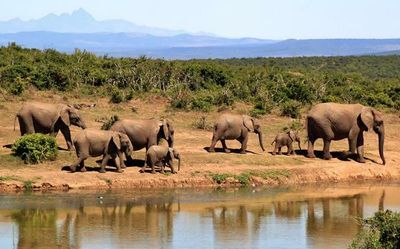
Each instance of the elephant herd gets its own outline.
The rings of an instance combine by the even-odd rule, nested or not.
[[[146,161],[140,172],[145,172],[146,166],[151,167],[151,173],[155,173],[155,166],[159,166],[163,174],[165,166],[170,167],[172,174],[176,172],[172,159],[178,159],[178,171],[180,167],[181,156],[174,146],[174,127],[168,119],[158,120],[135,120],[125,119],[117,121],[107,131],[88,128],[77,110],[72,105],[26,102],[15,117],[18,118],[21,136],[34,133],[41,133],[56,136],[59,131],[63,134],[69,150],[75,149],[78,159],[69,167],[73,173],[78,169],[82,172],[86,171],[84,161],[90,157],[103,156],[100,172],[105,173],[105,167],[110,159],[114,160],[118,172],[122,172],[125,167],[124,159],[131,160],[131,152],[146,148]],[[386,163],[384,156],[384,128],[383,115],[373,108],[357,104],[320,103],[312,107],[307,116],[306,122],[308,146],[307,157],[314,158],[314,142],[319,138],[323,139],[323,159],[331,159],[330,148],[330,142],[347,138],[349,146],[348,154],[353,154],[357,152],[359,162],[365,162],[364,153],[364,141],[363,132],[373,130],[378,134],[379,142],[379,153],[383,163]],[[238,140],[241,144],[240,153],[246,153],[248,138],[251,131],[258,135],[260,147],[264,151],[262,127],[259,120],[246,115],[230,114],[226,113],[221,115],[215,122],[211,144],[208,151],[214,153],[216,142],[221,141],[224,152],[230,152],[226,145],[226,140]],[[281,153],[281,147],[287,146],[289,155],[294,154],[293,142],[297,142],[300,148],[300,138],[296,132],[291,131],[277,135],[272,143],[276,145],[272,154]],[[83,129],[72,141],[69,125],[74,125]],[[159,145],[162,138],[166,139],[168,146]]]

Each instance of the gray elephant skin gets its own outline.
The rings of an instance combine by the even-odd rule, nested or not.
[[[152,145],[158,145],[161,139],[167,140],[169,147],[173,147],[174,141],[174,129],[170,121],[166,119],[161,120],[161,121],[153,119],[147,120],[138,120],[124,119],[118,121],[113,124],[110,130],[120,132],[126,134],[129,138],[132,143],[134,151],[146,148],[146,152]]]
[[[178,171],[180,170],[181,158],[180,153],[175,149],[160,145],[154,145],[149,148],[149,149],[146,154],[146,162],[145,164],[139,172],[144,173],[147,166],[151,168],[151,173],[154,174],[155,172],[155,166],[160,164],[161,168],[161,173],[164,173],[164,169],[166,165],[167,166],[171,168],[171,172],[174,174],[178,173],[177,172],[174,167],[173,161],[173,157],[174,158],[178,160]]]
[[[297,132],[291,130],[285,133],[281,133],[277,135],[271,144],[272,145],[275,143],[274,151],[271,154],[276,155],[277,151],[280,156],[282,154],[281,149],[281,148],[285,146],[288,148],[287,155],[294,155],[296,154],[293,148],[293,142],[297,142],[298,144],[299,149],[301,150],[300,141],[300,137],[299,137]]]
[[[246,115],[228,114],[222,114],[217,120],[214,125],[214,129],[211,144],[208,151],[213,153],[215,150],[215,146],[218,141],[221,141],[224,151],[228,153],[231,151],[227,148],[225,140],[236,140],[240,142],[241,146],[240,153],[246,153],[247,145],[249,134],[251,132],[258,134],[259,142],[261,149],[265,151],[263,144],[262,131],[260,123],[257,119]]]
[[[311,158],[315,158],[314,149],[314,143],[317,138],[322,138],[324,142],[323,153],[323,159],[331,159],[330,148],[330,144],[332,140],[339,140],[347,138],[349,145],[349,153],[354,153],[357,151],[359,162],[364,163],[364,132],[374,130],[378,136],[379,144],[378,143],[380,157],[384,165],[386,162],[384,155],[384,144],[385,132],[383,116],[381,113],[373,108],[364,106],[360,104],[348,104],[326,103],[322,103],[314,106],[309,112],[307,116],[308,149],[307,156]]]
[[[73,150],[71,135],[69,126],[74,125],[84,129],[86,128],[85,123],[76,109],[70,105],[60,104],[52,104],[33,102],[25,102],[19,112],[16,114],[16,118],[18,118],[21,136],[28,134],[38,133],[49,134],[53,136],[57,135],[58,131],[61,131],[66,141],[69,150]],[[14,130],[15,128],[15,119],[14,121]]]
[[[85,129],[78,134],[74,139],[74,144],[76,151],[78,159],[70,167],[71,171],[75,172],[79,164],[80,168],[80,171],[85,173],[86,169],[83,161],[90,157],[94,157],[103,156],[101,167],[99,173],[105,173],[105,167],[110,159],[114,160],[118,172],[123,172],[122,168],[126,168],[123,159],[122,154],[125,153],[130,154],[133,149],[132,145],[127,135],[118,132],[110,131],[99,130],[89,129]],[[115,159],[119,156],[119,162]]]

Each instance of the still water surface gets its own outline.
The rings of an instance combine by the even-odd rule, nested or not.
[[[364,185],[262,189],[208,189],[204,190],[136,191],[31,194],[0,194],[0,248],[172,248],[346,248],[359,229],[356,217],[369,217],[380,208],[400,211],[400,184],[389,184],[385,185]]]

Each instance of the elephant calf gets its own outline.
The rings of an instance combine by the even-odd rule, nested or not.
[[[161,164],[161,173],[164,173],[164,167],[168,165],[171,169],[171,173],[175,174],[177,173],[174,167],[173,162],[173,158],[178,159],[178,172],[180,169],[180,164],[181,158],[179,152],[175,149],[164,146],[158,145],[154,145],[149,148],[149,149],[146,154],[146,160],[145,164],[139,172],[144,173],[146,168],[146,165],[152,168],[151,174],[155,174],[155,166]]]
[[[274,155],[276,155],[277,150],[279,155],[281,155],[282,154],[281,149],[283,146],[287,146],[288,149],[287,154],[288,155],[295,155],[295,152],[293,148],[293,143],[294,141],[298,142],[298,145],[301,151],[300,140],[300,138],[297,133],[291,130],[285,133],[281,133],[276,136],[274,140],[271,144],[272,146],[275,142],[275,147],[273,152],[271,153]]]
[[[133,151],[133,147],[127,135],[118,132],[88,129],[85,129],[78,134],[74,140],[74,144],[78,158],[74,164],[70,166],[71,171],[75,173],[77,165],[80,165],[80,171],[85,172],[84,160],[90,157],[95,157],[103,155],[101,166],[100,173],[105,173],[105,167],[110,158],[114,159],[118,172],[123,172],[122,168],[126,168],[125,163],[124,165],[122,154],[125,153],[129,154]],[[116,159],[117,155],[119,158],[119,163]]]

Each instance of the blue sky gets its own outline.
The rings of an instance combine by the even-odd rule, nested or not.
[[[254,37],[270,39],[278,39],[295,38],[299,39],[314,38],[400,38],[400,0],[195,0],[74,0],[1,0],[0,20],[6,20],[18,17],[24,20],[38,18],[50,13],[60,14],[66,12],[71,12],[76,9],[83,8],[89,12],[98,20],[113,19],[123,19],[131,21],[137,24],[170,29],[181,29],[193,32],[208,32],[227,37]]]

